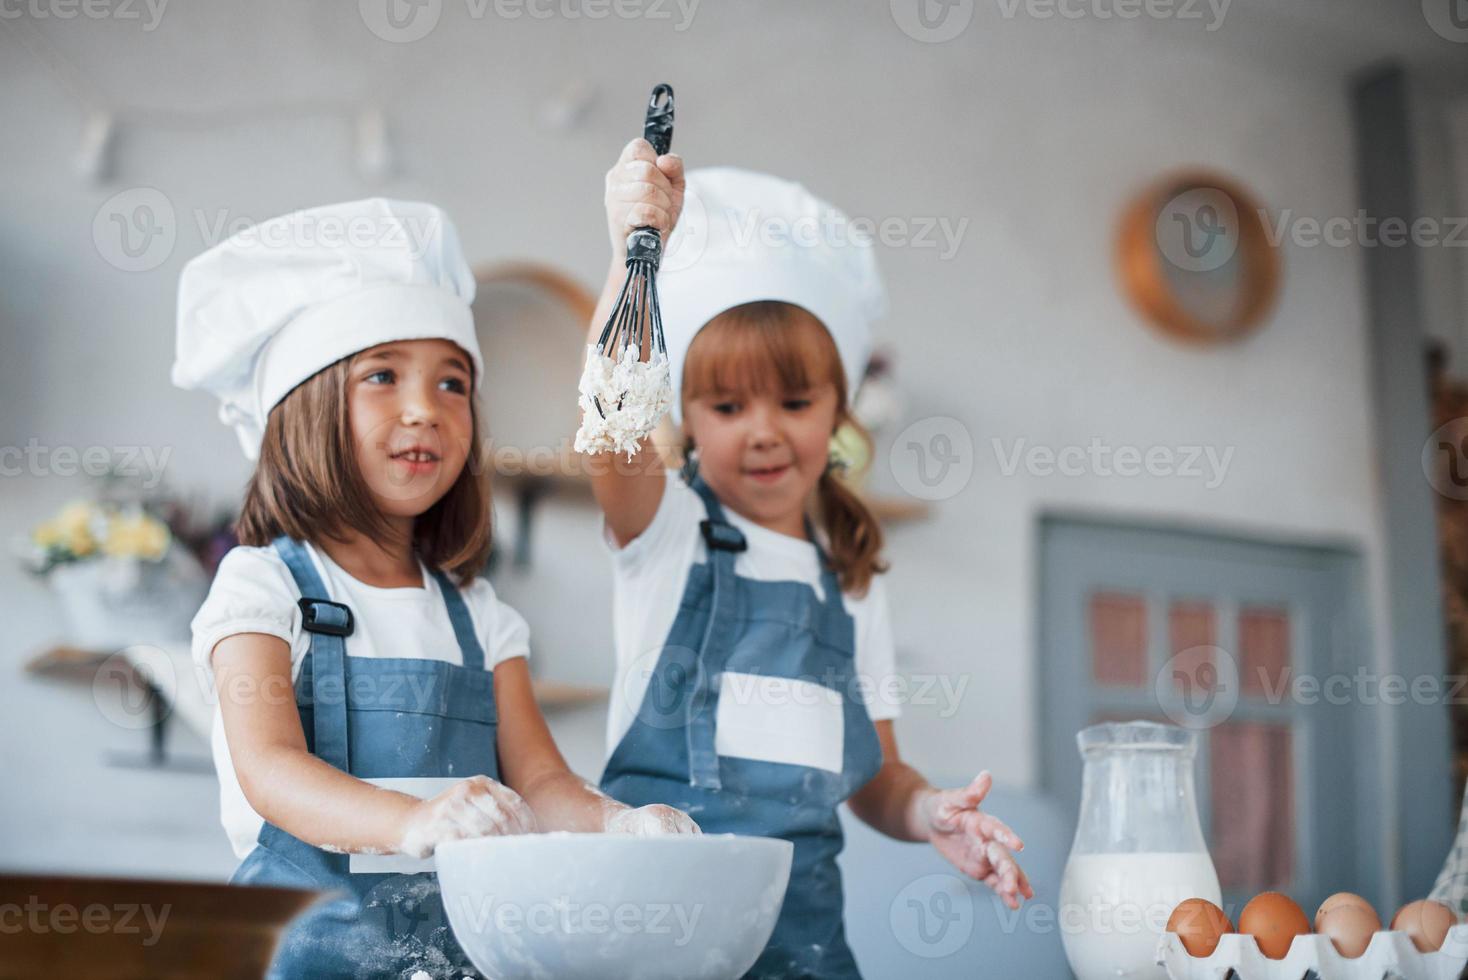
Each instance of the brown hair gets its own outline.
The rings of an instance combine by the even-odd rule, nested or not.
[[[758,395],[805,390],[829,382],[837,388],[836,430],[849,425],[870,446],[870,436],[849,411],[847,382],[835,342],[823,324],[805,308],[781,301],[763,300],[735,306],[713,318],[697,334],[688,352],[683,372],[681,396],[685,418],[690,400],[714,392],[745,392]],[[864,596],[873,577],[889,568],[881,556],[883,533],[874,515],[832,468],[827,468],[818,481],[814,511],[828,539],[830,561],[844,592]],[[691,437],[685,440],[685,456],[693,447]]]
[[[268,415],[258,463],[247,487],[235,533],[242,545],[266,546],[282,534],[298,540],[341,539],[348,529],[379,538],[391,537],[391,527],[373,502],[369,488],[357,465],[346,394],[351,355],[323,369],[292,390]],[[455,575],[460,585],[468,585],[487,562],[492,544],[491,487],[479,435],[481,429],[477,401],[471,397],[472,426],[469,452],[461,474],[444,496],[413,521],[413,549],[427,565]]]

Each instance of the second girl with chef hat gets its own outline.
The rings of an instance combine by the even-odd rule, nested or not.
[[[484,370],[470,308],[476,286],[450,221],[432,205],[372,199],[289,214],[244,231],[189,262],[180,279],[175,384],[214,393],[255,467],[236,529],[243,544],[226,555],[193,626],[193,654],[219,692],[213,743],[220,781],[222,820],[242,861],[232,881],[345,892],[296,921],[282,942],[270,975],[311,978],[460,973],[467,966],[447,924],[429,856],[446,840],[537,830],[697,832],[687,816],[662,806],[638,811],[610,800],[570,772],[550,736],[530,690],[527,625],[480,574],[491,547],[490,501],[477,400]]]
[[[617,673],[603,790],[631,805],[663,803],[688,811],[706,831],[782,837],[796,845],[790,881],[774,936],[749,976],[844,978],[859,976],[842,924],[840,802],[873,827],[897,839],[929,842],[963,872],[988,883],[1012,908],[1034,893],[1010,852],[1023,846],[1011,829],[979,808],[992,782],[986,771],[961,790],[937,790],[900,760],[893,728],[897,705],[864,694],[885,689],[896,668],[878,523],[836,476],[828,455],[833,434],[852,421],[848,399],[870,352],[870,324],[886,303],[871,251],[836,210],[793,182],[738,169],[718,168],[687,174],[688,224],[670,246],[658,284],[672,375],[674,412],[681,412],[689,479],[664,470],[648,441],[628,465],[590,466],[614,561]],[[638,225],[670,232],[683,210],[685,184],[681,160],[637,139],[606,176],[606,207],[614,261],[592,330],[593,339],[618,297],[626,235]]]

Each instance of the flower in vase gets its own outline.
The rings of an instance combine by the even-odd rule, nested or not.
[[[143,512],[108,515],[102,549],[105,554],[112,557],[138,558],[150,561],[156,561],[162,558],[168,547],[171,539],[168,529],[163,523]]]

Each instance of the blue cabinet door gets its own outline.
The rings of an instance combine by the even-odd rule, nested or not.
[[[1334,891],[1351,890],[1381,901],[1375,855],[1357,844],[1379,838],[1380,753],[1371,732],[1371,675],[1362,673],[1367,646],[1356,557],[1348,551],[1250,541],[1205,533],[1057,519],[1042,523],[1040,612],[1042,753],[1045,783],[1074,821],[1079,805],[1082,763],[1075,746],[1075,732],[1098,721],[1148,719],[1194,727],[1200,735],[1196,777],[1200,817],[1232,914],[1260,890],[1282,890],[1309,910]]]

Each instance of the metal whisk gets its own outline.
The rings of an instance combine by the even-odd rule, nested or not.
[[[644,226],[633,229],[627,240],[627,275],[615,306],[598,340],[598,350],[604,355],[619,363],[624,351],[635,344],[649,360],[657,353],[666,354],[666,345],[662,326],[656,285],[656,275],[662,255],[661,235],[655,228]],[[646,111],[643,135],[659,157],[670,150],[674,120],[674,92],[670,85],[663,83],[653,88]],[[598,397],[592,401],[603,419],[608,417]],[[623,404],[619,397],[617,411]]]

